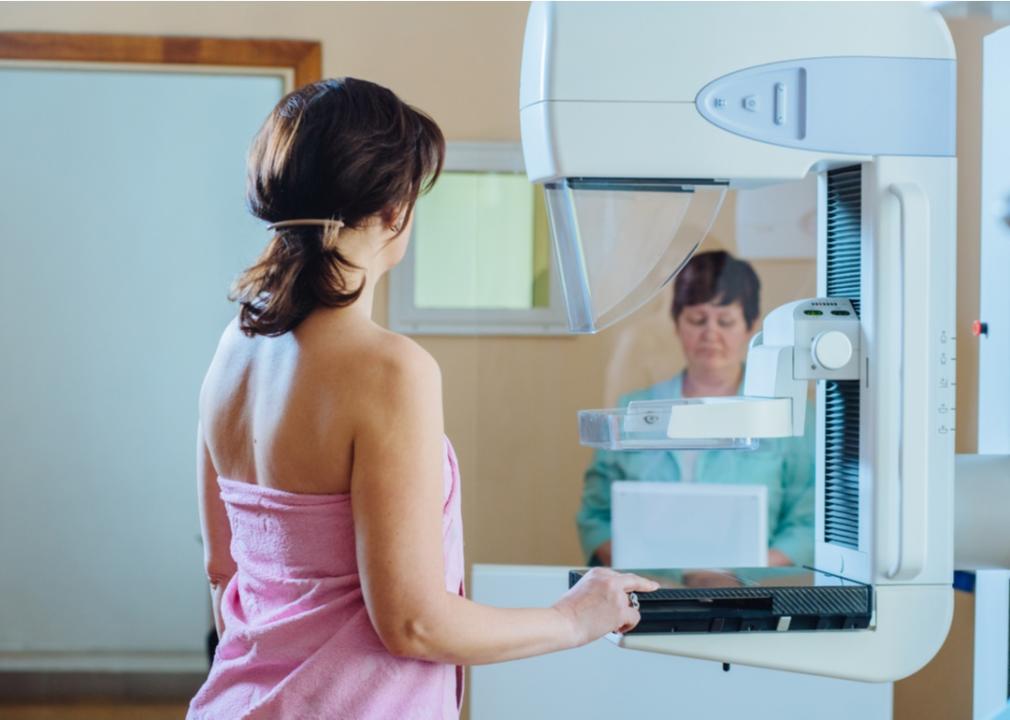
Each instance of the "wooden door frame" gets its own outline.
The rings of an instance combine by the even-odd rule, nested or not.
[[[0,32],[0,60],[10,60],[114,63],[121,64],[138,63],[149,64],[276,68],[293,70],[295,88],[322,79],[322,51],[320,42],[280,39],[241,39],[202,37],[12,32]]]

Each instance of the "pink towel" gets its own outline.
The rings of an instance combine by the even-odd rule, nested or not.
[[[358,574],[350,496],[296,494],[220,478],[219,482],[232,530],[231,551],[239,569],[226,588],[222,605],[225,628],[208,679],[191,702],[187,720],[287,719],[408,720],[458,719],[462,690],[462,669],[448,665],[395,657],[384,648],[367,615]],[[445,440],[443,534],[447,591],[463,593],[463,562],[459,472],[452,444]]]

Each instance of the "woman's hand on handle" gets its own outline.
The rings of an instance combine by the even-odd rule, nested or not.
[[[629,594],[633,592],[650,592],[659,589],[659,583],[633,574],[619,573],[608,568],[597,567],[589,570],[554,606],[568,621],[572,627],[574,647],[589,643],[610,632],[628,632],[638,624],[640,616],[637,606],[633,606]]]

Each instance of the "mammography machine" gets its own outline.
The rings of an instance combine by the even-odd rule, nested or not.
[[[870,588],[873,612],[867,628],[790,630],[788,621],[769,632],[640,633],[614,638],[622,647],[867,681],[897,680],[921,668],[939,650],[951,621],[954,560],[955,208],[955,61],[952,41],[941,16],[917,3],[533,3],[526,28],[520,95],[522,138],[528,177],[544,187],[573,332],[596,332],[627,316],[667,283],[696,249],[718,211],[725,190],[797,180],[814,173],[818,181],[818,297],[774,309],[750,348],[743,398],[677,401],[580,414],[582,442],[611,449],[748,448],[765,437],[801,434],[808,383],[816,383],[817,443],[816,554],[817,586],[838,578]],[[991,473],[1006,465],[968,461],[964,473]]]

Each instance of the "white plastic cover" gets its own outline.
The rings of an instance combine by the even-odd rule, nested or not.
[[[632,405],[626,408],[583,410],[578,412],[580,445],[613,451],[642,450],[704,450],[719,449],[752,450],[758,448],[758,439],[749,436],[704,438],[700,437],[671,437],[667,431],[671,417],[671,406],[685,402],[679,399],[667,401],[665,409],[657,407],[660,403],[646,400],[645,407]]]
[[[566,301],[570,331],[578,333],[594,333],[619,321],[644,304],[669,282],[690,258],[709,230],[724,198],[726,186],[696,181],[589,178],[566,178],[545,186],[552,235]]]

